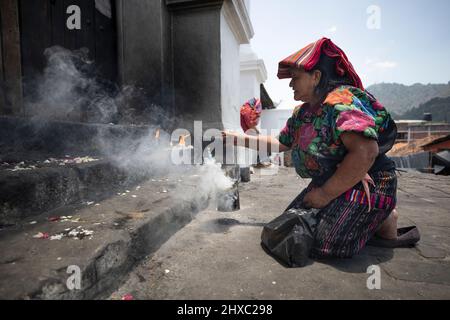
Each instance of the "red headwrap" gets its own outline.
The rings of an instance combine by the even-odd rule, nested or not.
[[[328,38],[323,38],[310,44],[304,48],[288,57],[279,63],[278,79],[291,78],[290,68],[301,68],[308,72],[313,69],[319,61],[322,52],[326,54],[328,57],[336,59],[336,71],[339,76],[346,76],[353,82],[353,86],[364,90],[361,79],[360,78],[349,61],[345,53]]]
[[[250,129],[255,128],[258,124],[260,115],[262,111],[262,105],[260,100],[255,98],[253,98],[248,101],[241,107],[240,112],[241,126],[244,131],[245,132]]]

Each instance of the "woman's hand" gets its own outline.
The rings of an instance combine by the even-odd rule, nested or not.
[[[333,199],[333,198],[328,195],[322,188],[314,188],[304,196],[303,202],[306,208],[310,208],[321,209],[326,207]]]

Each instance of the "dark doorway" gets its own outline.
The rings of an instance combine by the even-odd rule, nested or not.
[[[44,55],[45,49],[57,45],[70,50],[76,50],[86,47],[89,51],[89,58],[95,62],[95,71],[97,76],[108,81],[116,82],[118,73],[117,62],[117,34],[115,0],[19,0],[22,64],[22,70],[24,82],[24,97],[31,93],[32,88],[29,84],[36,75],[42,73],[46,65],[46,59]],[[80,29],[68,30],[67,21],[72,14],[67,12],[68,7],[75,5],[80,8]]]

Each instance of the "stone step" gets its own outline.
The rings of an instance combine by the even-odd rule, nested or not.
[[[118,151],[123,150],[124,146],[130,148],[133,141],[139,141],[140,139],[152,136],[155,129],[147,126],[131,126],[84,123],[57,121],[51,121],[39,119],[10,117],[0,116],[0,161],[4,161],[12,159],[12,161],[35,160],[45,160],[45,157],[64,157],[65,155],[92,156],[100,156],[111,155]]]
[[[0,225],[9,225],[17,223],[22,220],[42,213],[51,210],[71,204],[79,203],[83,201],[94,201],[112,194],[118,188],[136,183],[145,177],[131,176],[123,170],[106,161],[94,161],[94,162],[17,171],[5,170],[0,170]]]
[[[2,116],[0,120],[0,227],[17,223],[25,218],[64,206],[85,201],[93,201],[109,195],[118,187],[130,185],[148,177],[152,174],[152,168],[130,170],[119,164],[117,155],[134,155],[137,148],[142,148],[142,141],[148,142],[147,149],[151,152],[155,128],[147,126],[132,126],[52,121],[34,118],[23,118]],[[69,163],[76,157],[87,157],[89,162],[80,161]],[[161,132],[161,139],[167,139]]]
[[[155,179],[149,180],[130,190],[123,190],[120,194],[91,205],[68,206],[30,218],[13,227],[0,231],[0,299],[84,299],[105,298],[118,287],[125,276],[140,260],[154,252],[177,231],[191,221],[195,214],[208,206],[209,198],[198,192],[199,174],[188,173],[178,174],[159,180]],[[81,276],[80,289],[67,287],[67,281],[74,271],[79,269]]]

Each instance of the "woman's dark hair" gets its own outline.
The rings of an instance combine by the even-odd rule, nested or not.
[[[314,68],[307,73],[311,73],[316,70],[321,71],[321,78],[315,93],[319,96],[324,97],[330,92],[342,85],[353,85],[353,83],[346,75],[342,76],[339,76],[336,71],[336,59],[330,57],[323,52],[318,62]]]

